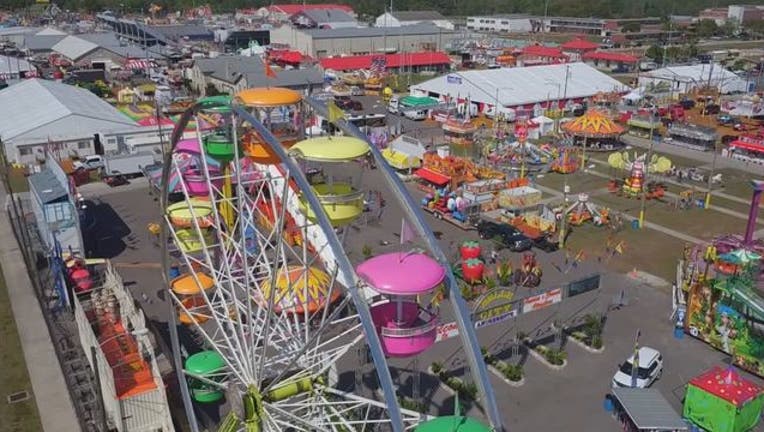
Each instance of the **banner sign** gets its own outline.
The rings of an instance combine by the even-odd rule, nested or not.
[[[600,273],[595,275],[591,276],[569,283],[567,287],[567,293],[566,297],[571,297],[591,291],[595,290],[600,288]]]
[[[461,85],[462,83],[462,78],[456,75],[448,75],[447,78],[447,83],[450,84],[456,84]]]
[[[558,303],[562,300],[562,291],[560,288],[556,288],[535,296],[529,297],[524,299],[523,304],[522,312],[526,313],[540,310],[552,305]]]
[[[476,300],[473,310],[472,318],[474,322],[489,320],[494,317],[508,312],[514,309],[514,305],[512,301],[514,294],[513,290],[503,287],[498,287],[484,293]]]

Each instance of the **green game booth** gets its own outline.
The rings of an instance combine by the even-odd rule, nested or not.
[[[688,386],[684,403],[684,417],[697,426],[711,432],[742,432],[751,430],[758,424],[764,403],[764,390],[753,383],[741,377],[732,367],[726,369],[716,366],[710,370],[692,379]]]

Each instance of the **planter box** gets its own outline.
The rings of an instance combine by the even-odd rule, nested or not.
[[[562,370],[567,364],[567,359],[564,359],[562,365],[556,365],[552,364],[546,359],[544,355],[540,353],[534,348],[529,349],[529,353],[535,358],[541,361],[545,365],[551,369],[556,370]]]
[[[572,336],[568,336],[568,340],[576,345],[589,352],[599,354],[603,353],[605,349],[604,345],[599,348],[594,348],[589,346],[582,341],[579,340]]]
[[[525,384],[525,378],[522,374],[520,381],[513,381],[506,378],[502,372],[492,365],[487,365],[488,369],[495,375],[509,385],[513,387],[519,387]]]

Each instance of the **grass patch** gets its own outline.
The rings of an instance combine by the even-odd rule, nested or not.
[[[575,194],[583,192],[589,192],[607,186],[607,181],[602,178],[578,172],[566,175],[557,173],[545,173],[544,177],[536,178],[536,183],[542,186],[550,188],[562,192],[566,181],[570,188],[571,194]]]
[[[623,273],[629,272],[636,268],[667,280],[672,280],[675,275],[676,260],[681,256],[685,242],[660,232],[649,229],[636,230],[629,227],[616,234],[605,228],[599,228],[589,224],[584,225],[573,228],[566,245],[575,253],[583,249],[587,260],[602,258],[607,267],[615,271]],[[613,242],[623,241],[625,248],[624,253],[608,259],[605,249],[609,239]]]
[[[722,207],[731,210],[739,212],[743,214],[748,215],[750,205],[731,200],[714,194],[711,198],[711,208],[718,207]],[[760,209],[758,218],[757,223],[764,224],[764,201],[759,205]]]
[[[14,168],[6,165],[0,165],[0,174],[4,178],[6,170],[8,170],[8,180],[10,184],[10,188],[14,193],[27,192],[29,191],[28,181],[23,169]],[[8,193],[10,192],[7,183],[6,185],[3,179],[3,185]]]
[[[6,397],[9,393],[25,390],[31,394],[32,390],[16,325],[10,305],[9,298],[4,279],[0,269],[0,335],[3,341],[3,348],[0,352],[0,362],[3,366],[0,370],[0,386],[3,390],[2,397],[0,401],[0,430],[12,432],[36,432],[42,430],[34,397],[22,402],[11,405],[7,404]]]

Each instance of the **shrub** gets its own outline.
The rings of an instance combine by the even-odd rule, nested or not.
[[[583,332],[591,337],[597,335],[601,335],[603,329],[601,316],[597,314],[587,314],[585,318],[585,322],[583,328]]]
[[[426,405],[422,402],[411,399],[400,395],[398,399],[400,407],[406,409],[418,412],[426,412]]]
[[[562,365],[568,354],[565,351],[557,349],[551,349],[545,346],[545,352],[543,352],[544,357],[550,364],[555,365]]]
[[[362,251],[361,251],[364,258],[367,259],[371,258],[371,257],[373,253],[372,249],[369,245],[365,245],[362,247]]]
[[[504,377],[509,380],[515,382],[522,380],[522,374],[523,370],[521,365],[504,364],[501,371]]]
[[[437,362],[433,362],[431,365],[431,369],[433,373],[438,374],[443,371],[443,366],[441,363]]]
[[[461,383],[461,388],[458,390],[461,395],[467,396],[473,400],[477,398],[478,390],[476,384],[471,382],[467,383]]]
[[[603,344],[602,338],[601,335],[595,335],[591,337],[591,339],[590,346],[593,348],[598,349],[602,348]]]
[[[497,287],[497,281],[495,278],[491,277],[485,277],[484,280],[484,285],[486,290],[489,291]]]

